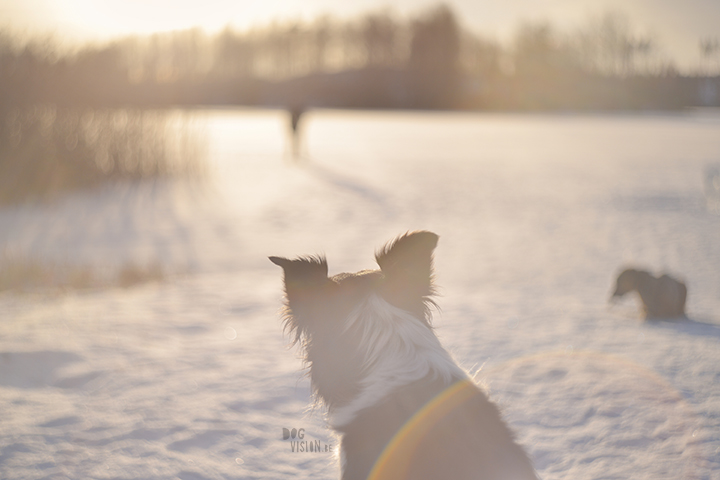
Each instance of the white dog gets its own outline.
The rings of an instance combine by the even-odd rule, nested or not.
[[[439,237],[432,232],[421,231],[402,235],[375,255],[380,269],[328,276],[327,262],[321,257],[303,257],[292,260],[270,256],[271,261],[283,268],[286,294],[286,327],[303,347],[313,388],[318,398],[327,406],[331,425],[341,436],[342,480],[389,479],[435,479],[536,480],[537,476],[525,452],[518,446],[496,407],[442,347],[431,325],[429,307],[433,303],[432,256]]]

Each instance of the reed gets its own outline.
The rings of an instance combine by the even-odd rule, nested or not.
[[[138,285],[153,282],[163,282],[169,274],[159,263],[142,264],[130,262],[111,269],[107,268],[95,268],[90,266],[51,260],[43,260],[20,255],[12,255],[7,253],[0,254],[0,292],[11,291],[16,293],[46,291],[71,291],[91,289],[128,288]]]
[[[168,110],[59,108],[52,105],[38,105],[22,108],[0,109],[0,205],[52,200],[65,193],[95,187],[115,181],[175,177],[200,177],[205,173],[204,150],[200,135],[191,114]]]

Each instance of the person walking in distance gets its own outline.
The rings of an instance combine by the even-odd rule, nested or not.
[[[305,109],[299,105],[294,105],[289,108],[290,119],[292,156],[294,161],[298,161],[300,157],[300,143],[301,139],[300,126],[300,121]]]

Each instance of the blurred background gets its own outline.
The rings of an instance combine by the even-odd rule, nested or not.
[[[391,7],[364,0],[341,7],[319,1],[309,5],[286,0],[250,7],[240,2],[209,1],[200,6],[194,2],[83,2],[79,0],[36,1],[30,2],[2,2],[1,47],[4,107],[48,102],[59,106],[136,107],[214,105],[279,106],[298,101],[317,107],[348,108],[424,108],[518,110],[567,109],[662,109],[718,105],[716,78],[720,70],[720,49],[717,30],[720,15],[713,4],[696,0],[680,6],[674,2],[515,1],[502,6],[461,1],[435,5],[407,1]]]
[[[441,235],[435,258],[440,308],[433,321],[445,347],[491,391],[544,479],[717,479],[720,472],[720,9],[718,0],[532,0],[420,2],[413,0],[252,0],[0,0],[0,406],[0,478],[214,479],[338,478],[333,454],[297,455],[281,437],[282,429],[305,428],[308,438],[334,443],[320,414],[307,414],[312,391],[281,329],[282,278],[267,256],[327,255],[330,274],[374,268],[373,251],[406,230],[429,229]],[[634,294],[609,306],[616,276],[625,265],[670,274],[688,284],[687,320],[642,323],[642,306]]]
[[[1,1],[0,13],[0,207],[56,202],[67,194],[110,185],[140,185],[169,179],[214,182],[223,168],[250,169],[239,165],[258,153],[298,159],[314,155],[308,145],[330,137],[317,126],[333,112],[362,112],[415,111],[418,119],[430,111],[477,113],[605,113],[710,111],[720,105],[720,7],[701,0],[678,2],[517,1],[484,5],[462,0],[441,4],[402,1],[391,6],[370,0],[346,3],[279,0],[258,5],[248,2],[129,2],[66,0]],[[39,275],[40,262],[52,258],[65,264],[95,262],[80,255],[77,237],[90,217],[73,226],[72,253],[62,252],[41,227],[32,229],[5,210],[15,223],[0,224],[0,243],[5,270],[5,289]],[[126,264],[128,278],[159,275],[167,253],[162,249],[139,260],[106,255],[102,264]],[[709,203],[715,202],[717,180],[711,162],[704,178]],[[332,139],[351,138],[361,130],[350,124]],[[235,152],[217,152],[235,136]],[[87,270],[69,275],[87,284]],[[233,131],[232,120],[243,124]]]

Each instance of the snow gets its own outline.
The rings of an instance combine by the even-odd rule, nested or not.
[[[336,438],[327,430],[321,409],[310,409],[310,387],[280,325],[281,274],[266,256],[326,253],[331,274],[373,267],[374,250],[405,230],[430,229],[441,236],[435,260],[441,307],[434,320],[440,340],[495,398],[544,479],[720,479],[720,217],[705,203],[703,175],[720,164],[720,117],[712,114],[640,115],[482,115],[478,114],[316,111],[303,118],[305,160],[297,165],[289,158],[284,111],[197,111],[207,137],[212,186],[168,183],[117,186],[93,193],[75,195],[52,206],[0,208],[0,251],[109,268],[129,262],[161,262],[170,275],[165,281],[124,289],[0,294],[0,479],[170,479],[337,478]],[[635,297],[610,306],[607,302],[617,270],[629,263],[676,274],[689,284],[688,321],[643,322]],[[321,451],[297,451],[297,439],[282,439],[283,429],[304,428],[306,445],[321,445]]]

